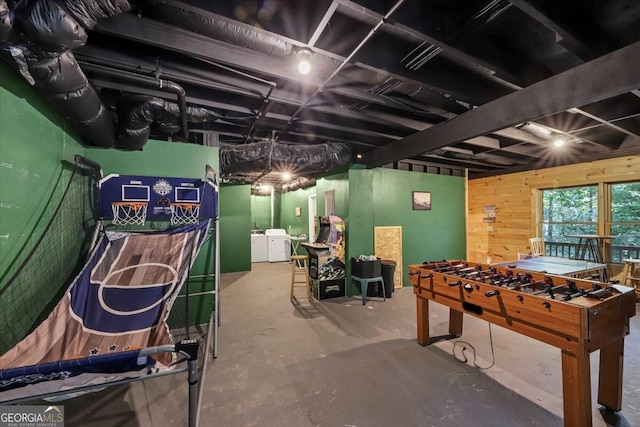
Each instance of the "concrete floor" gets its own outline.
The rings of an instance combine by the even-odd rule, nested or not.
[[[466,315],[464,335],[454,339],[443,339],[425,348],[416,343],[415,299],[411,288],[398,289],[390,299],[374,298],[363,307],[359,296],[307,302],[303,289],[296,290],[300,303],[289,303],[290,263],[257,263],[251,273],[235,273],[222,275],[221,301],[222,305],[218,357],[209,366],[201,415],[201,426],[421,426],[563,426],[560,353],[558,349]],[[186,426],[186,377],[182,374],[110,389],[64,402],[67,426]],[[625,341],[623,409],[617,413],[609,413],[597,404],[598,352],[591,355],[592,373],[593,426],[640,426],[640,315],[632,318],[631,334]],[[431,336],[445,335],[448,329],[448,308],[431,303]]]

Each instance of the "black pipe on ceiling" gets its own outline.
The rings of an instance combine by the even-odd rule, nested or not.
[[[159,89],[166,92],[174,93],[177,97],[180,111],[182,135],[186,140],[189,134],[188,125],[186,99],[186,92],[182,87],[173,81],[150,77],[125,71],[117,70],[96,64],[84,63],[83,68],[89,71],[93,71],[97,73],[107,75],[114,78],[145,87],[155,89]]]

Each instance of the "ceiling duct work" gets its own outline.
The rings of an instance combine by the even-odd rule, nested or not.
[[[0,22],[1,27],[0,53],[5,61],[14,68],[64,115],[87,140],[91,144],[106,147],[116,147],[116,140],[113,119],[75,60],[71,50],[85,44],[87,40],[86,30],[94,27],[98,21],[130,10],[132,6],[128,1],[121,0],[83,1],[62,0],[54,1],[22,1],[17,3],[0,0],[0,12],[4,18]]]
[[[327,143],[312,145],[298,145],[270,142],[257,142],[257,143],[229,146],[221,146],[220,151],[220,164],[221,176],[228,176],[236,173],[282,171],[287,171],[294,174],[309,175],[325,172],[346,165],[352,159],[351,149],[348,144],[336,143]]]
[[[181,28],[222,41],[279,57],[290,55],[293,49],[291,44],[272,36],[260,33],[249,27],[240,26],[221,20],[214,14],[203,15],[201,10],[196,11],[190,10],[190,6],[186,4],[163,0],[165,1],[147,1],[142,9],[145,15],[171,23]]]
[[[131,95],[122,97],[114,117],[90,84],[71,51],[87,42],[86,30],[94,28],[98,21],[132,10],[132,3],[122,0],[80,1],[65,0],[53,1],[25,1],[15,4],[0,0],[0,55],[32,85],[61,113],[68,119],[89,144],[109,148],[113,147],[131,150],[141,149],[148,140],[151,125],[155,124],[166,133],[173,134],[181,131],[184,139],[188,138],[187,117],[191,118],[200,123],[214,119],[212,115],[201,109],[187,109],[184,101],[185,93],[181,87],[169,81],[124,73],[119,77],[145,87],[155,87],[177,94],[179,106],[156,97]],[[102,73],[111,71],[103,68]],[[113,122],[117,118],[117,127]]]
[[[182,106],[175,103],[169,102],[157,97],[142,95],[126,95],[121,98],[117,105],[118,123],[118,146],[132,150],[141,149],[148,139],[152,124],[156,126],[163,132],[170,134],[175,134],[184,128],[183,122],[187,121],[201,123],[217,120],[218,115],[203,108],[186,107],[186,111],[182,112]]]
[[[521,130],[530,134],[543,140],[549,140],[553,137],[553,132],[548,128],[539,124],[531,122],[527,122],[527,123],[516,125],[515,128]]]
[[[17,2],[0,0],[0,56],[18,72],[62,113],[90,145],[140,150],[149,138],[151,126],[157,126],[161,131],[172,134],[182,131],[183,138],[188,134],[187,121],[198,123],[217,120],[216,114],[205,109],[186,107],[184,90],[173,82],[122,72],[119,78],[144,87],[159,85],[160,89],[175,93],[179,99],[177,105],[157,97],[134,94],[123,94],[117,103],[107,105],[92,86],[72,53],[73,49],[83,46],[88,38],[86,30],[92,29],[101,21],[135,9],[136,3],[123,0],[28,0]],[[343,166],[351,160],[351,149],[345,144],[324,144],[299,146],[269,143],[255,143],[221,148],[221,171],[223,175],[240,172],[263,171],[286,169],[298,174],[308,176]],[[259,33],[249,28],[232,25],[216,19],[215,15],[204,17],[193,14],[187,6],[148,2],[138,13],[159,14],[156,18],[168,20],[192,31],[229,42],[240,43],[247,48],[281,56],[289,55],[293,48],[291,44]],[[95,70],[96,66],[85,64],[95,71],[115,77],[115,71],[106,69]]]
[[[283,192],[294,191],[296,190],[313,186],[317,183],[315,178],[300,177],[292,181],[283,185]]]

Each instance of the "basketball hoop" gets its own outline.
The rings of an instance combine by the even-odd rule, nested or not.
[[[171,218],[170,222],[172,225],[181,224],[197,224],[199,219],[199,214],[200,204],[196,203],[171,203],[170,207],[171,209]]]
[[[143,226],[145,222],[147,214],[147,202],[112,202],[113,219],[112,222],[115,225],[138,225]]]

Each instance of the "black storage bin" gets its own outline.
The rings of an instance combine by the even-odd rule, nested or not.
[[[362,260],[359,258],[351,258],[351,274],[361,278],[369,278],[382,276],[381,262],[380,258],[370,261]],[[367,288],[367,296],[372,297],[382,296],[382,290],[380,287],[383,285],[379,282],[370,282]]]
[[[368,278],[377,277],[382,275],[381,266],[381,261],[379,258],[375,260],[367,261],[362,260],[358,258],[351,258],[351,274],[358,277],[364,278]]]
[[[391,298],[393,294],[394,290],[394,276],[395,270],[397,263],[392,260],[381,260],[381,265],[382,275],[384,282],[385,290],[385,294],[386,298]],[[381,296],[381,291],[379,296]]]

